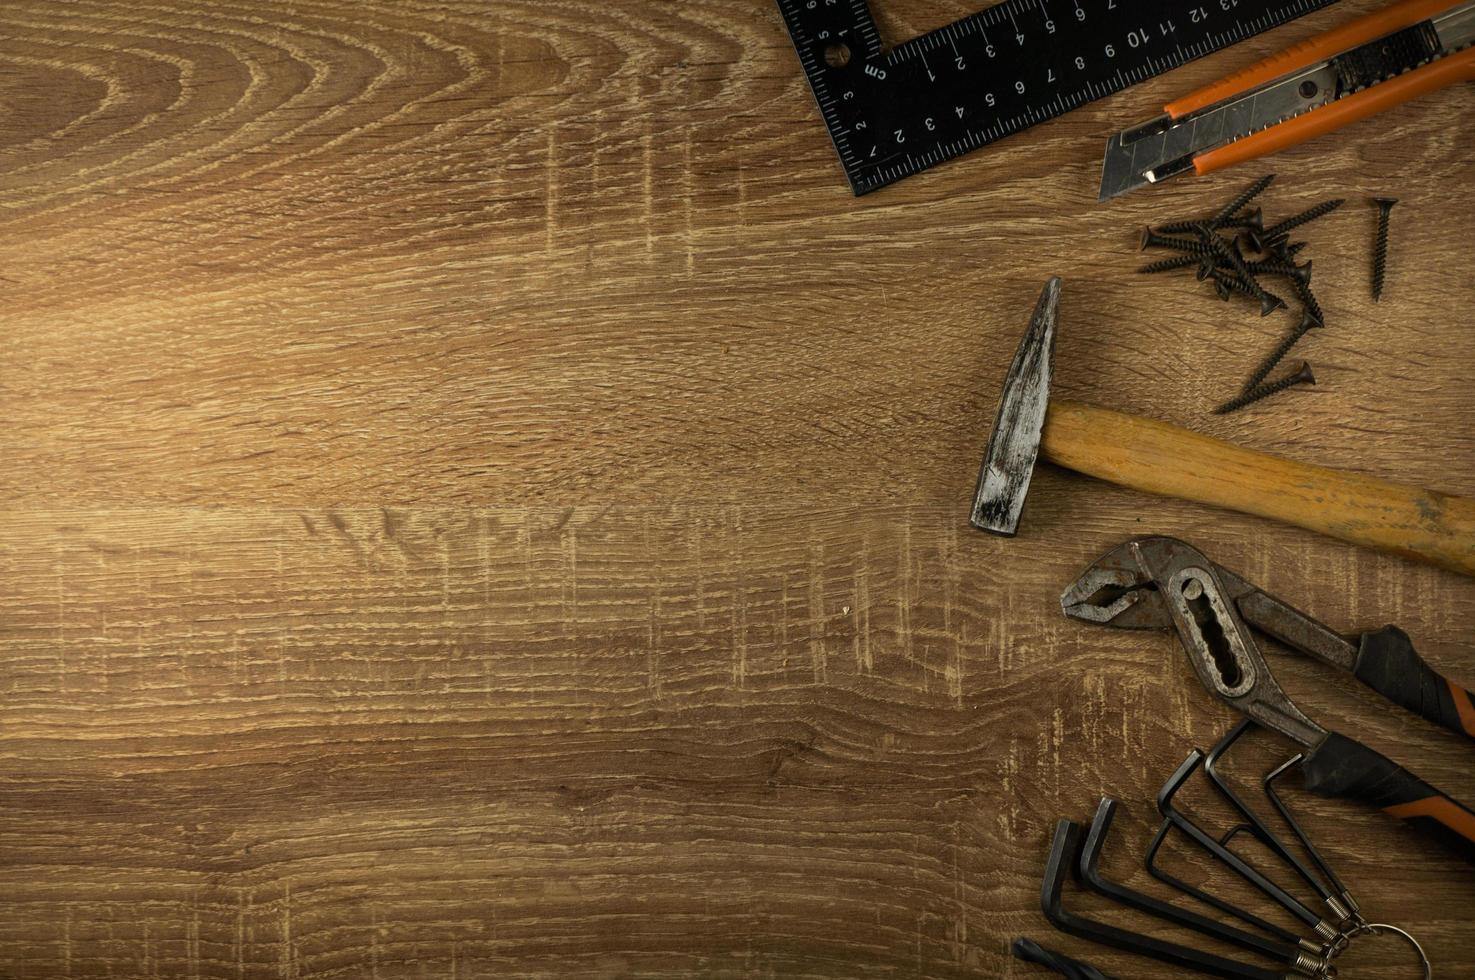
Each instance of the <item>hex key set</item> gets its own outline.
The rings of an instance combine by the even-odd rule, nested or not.
[[[1274,782],[1303,760],[1298,755],[1268,772],[1260,782],[1268,805],[1283,821],[1289,836],[1273,831],[1265,815],[1255,809],[1224,773],[1224,757],[1256,724],[1248,718],[1232,728],[1207,755],[1195,748],[1161,788],[1155,800],[1161,823],[1142,859],[1147,872],[1179,893],[1189,904],[1152,895],[1106,875],[1100,868],[1120,802],[1103,796],[1089,825],[1066,819],[1057,822],[1041,881],[1041,910],[1049,923],[1063,933],[1159,961],[1196,974],[1240,980],[1329,980],[1337,976],[1336,960],[1363,937],[1393,935],[1412,945],[1428,978],[1433,970],[1416,938],[1400,927],[1369,921],[1347,887],[1293,815]],[[1163,844],[1176,831],[1200,857],[1225,868],[1277,910],[1302,924],[1300,932],[1275,924],[1254,911],[1181,880],[1162,869]],[[1167,923],[1236,950],[1234,958],[1106,922],[1078,911],[1066,894],[1068,883],[1159,924]],[[1200,771],[1221,798],[1243,821],[1216,835],[1175,801],[1181,790]],[[1077,980],[1108,980],[1109,975],[1086,963],[1022,938],[1014,942],[1013,955]],[[1232,845],[1246,835],[1262,843],[1278,867],[1273,873],[1253,863]],[[1292,889],[1314,891],[1316,898],[1301,898]]]

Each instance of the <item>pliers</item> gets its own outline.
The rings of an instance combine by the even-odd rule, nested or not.
[[[1475,697],[1428,666],[1403,631],[1391,626],[1363,634],[1355,643],[1212,561],[1185,542],[1167,536],[1132,539],[1099,558],[1061,596],[1062,611],[1070,618],[1122,628],[1176,631],[1200,680],[1212,694],[1265,727],[1284,734],[1306,749],[1302,772],[1309,792],[1370,803],[1418,828],[1475,864],[1475,813],[1361,742],[1324,729],[1305,715],[1284,693],[1259,653],[1251,627],[1316,660],[1347,671],[1390,700],[1435,723],[1475,739]]]

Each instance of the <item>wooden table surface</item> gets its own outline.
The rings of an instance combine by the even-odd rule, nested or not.
[[[1475,93],[1463,86],[1279,157],[1265,208],[1279,216],[1333,195],[1350,203],[1306,234],[1329,324],[1303,345],[1320,383],[1225,418],[1208,413],[1291,324],[1222,303],[1194,279],[1134,277],[1142,223],[1212,210],[1259,169],[1095,203],[1102,139],[1176,94],[1375,6],[1351,0],[875,195],[850,196],[772,2],[609,0],[153,0],[8,0],[0,20],[0,897],[0,977],[1044,977],[1005,956],[1009,937],[1032,934],[1127,978],[1178,974],[1050,932],[1037,907],[1038,877],[1056,818],[1088,818],[1103,793],[1124,801],[1107,869],[1138,884],[1153,792],[1192,747],[1212,744],[1233,717],[1205,696],[1170,637],[1090,629],[1060,617],[1058,592],[1094,556],[1135,534],[1177,534],[1341,629],[1401,623],[1433,663],[1475,683],[1475,581],[1298,531],[1041,468],[1017,540],[972,532],[966,514],[1003,374],[1045,277],[1066,277],[1055,390],[1305,460],[1474,495]],[[1475,878],[1382,815],[1292,792],[1290,797],[1370,914],[1416,931],[1443,978],[1475,978]],[[1274,668],[1311,714],[1361,735],[1456,795],[1475,797],[1470,747],[1322,670],[1272,650]],[[1373,193],[1399,196],[1388,295],[1367,299]],[[968,0],[885,0],[885,34],[899,40],[968,12]],[[1368,948],[1343,976],[1417,977],[1407,952]],[[1288,748],[1264,736],[1235,768],[1249,780]],[[1195,881],[1225,881],[1177,845],[1171,863]],[[1229,818],[1197,788],[1189,801],[1216,828]]]

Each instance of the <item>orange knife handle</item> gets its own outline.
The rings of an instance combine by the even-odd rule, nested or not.
[[[1461,81],[1475,80],[1475,48],[1470,48],[1372,86],[1311,111],[1199,155],[1194,158],[1195,171],[1200,176],[1246,161],[1271,154],[1379,113],[1392,107]]]
[[[1401,0],[1396,3],[1296,45],[1167,105],[1164,110],[1175,119],[1321,61],[1325,61],[1352,48],[1421,22],[1458,5],[1450,0]]]

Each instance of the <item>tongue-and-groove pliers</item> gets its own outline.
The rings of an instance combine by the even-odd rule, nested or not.
[[[1267,727],[1286,735],[1306,749],[1302,770],[1309,792],[1371,803],[1443,842],[1475,865],[1475,813],[1371,748],[1326,729],[1307,717],[1282,691],[1258,650],[1251,627],[1321,662],[1346,670],[1392,701],[1437,724],[1475,739],[1475,697],[1434,670],[1421,658],[1403,631],[1391,626],[1348,639],[1212,561],[1184,542],[1167,536],[1130,540],[1094,562],[1061,596],[1062,609],[1069,618],[1123,628],[1176,631],[1203,686],[1221,700]]]

